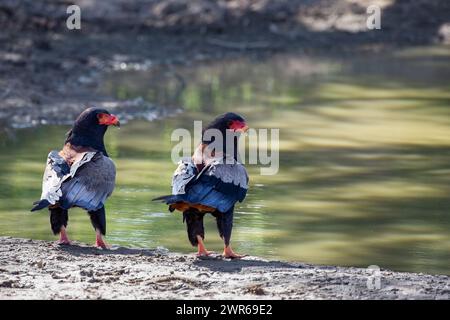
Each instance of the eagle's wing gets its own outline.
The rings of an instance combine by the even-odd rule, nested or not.
[[[113,161],[99,152],[94,155],[90,161],[79,167],[73,176],[62,183],[61,188],[62,195],[59,201],[59,205],[64,209],[68,209],[75,206],[82,208],[88,211],[95,211],[103,207],[105,200],[114,192],[116,171]]]
[[[73,206],[78,206],[90,210],[95,210],[100,208],[107,197],[112,193],[115,183],[115,166],[111,159],[98,152],[85,152],[82,156],[80,160],[74,163],[69,167],[64,158],[59,155],[58,151],[51,151],[48,156],[47,163],[43,178],[41,199],[35,203],[31,211],[39,210],[58,203],[62,207],[67,209]]]
[[[96,152],[88,152],[84,154],[82,158],[71,167],[69,166],[63,157],[61,157],[58,151],[54,150],[48,154],[46,166],[43,177],[42,186],[42,191],[40,200],[35,202],[31,211],[36,211],[57,203],[62,195],[61,186],[64,181],[75,175],[79,167],[91,160],[95,153]]]
[[[192,181],[187,188],[186,199],[189,203],[197,203],[208,207],[212,207],[221,212],[227,212],[234,206],[237,201],[241,202],[245,199],[248,189],[248,175],[246,169],[242,164],[237,162],[232,163],[214,162],[210,164],[196,177],[195,181]]]
[[[248,189],[249,178],[245,167],[241,163],[232,160],[231,162],[215,161],[204,169],[197,179],[204,181],[208,181],[213,184],[216,190],[228,193],[233,193],[237,195],[237,198],[240,202],[244,200]]]
[[[181,161],[173,176],[172,183],[172,195],[159,197],[153,200],[161,200],[170,205],[178,203],[185,203],[188,205],[201,205],[207,208],[213,208],[221,212],[227,212],[234,206],[237,201],[242,202],[245,198],[247,193],[249,180],[247,172],[244,166],[240,163],[236,161],[230,161],[226,162],[217,160],[210,163],[199,173],[197,173],[195,164],[189,158]],[[171,210],[178,207],[174,206]]]

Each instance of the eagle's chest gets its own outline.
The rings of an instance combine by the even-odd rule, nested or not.
[[[81,147],[74,146],[70,144],[66,144],[63,148],[59,153],[59,157],[60,155],[70,167],[75,163],[81,161],[86,152],[94,151],[91,148]]]

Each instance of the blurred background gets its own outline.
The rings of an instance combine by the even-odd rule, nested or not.
[[[18,1],[0,0],[0,236],[30,237],[36,239],[52,239],[47,212],[29,213],[30,204],[39,198],[43,171],[48,151],[60,148],[72,121],[87,104],[104,107],[117,114],[124,123],[121,130],[109,130],[106,139],[108,152],[118,167],[117,188],[107,204],[108,240],[111,244],[138,247],[165,247],[176,251],[191,252],[180,213],[168,213],[165,206],[150,201],[153,197],[169,193],[171,176],[175,166],[170,159],[170,133],[177,128],[193,129],[193,120],[209,120],[220,112],[233,111],[243,114],[253,128],[280,128],[280,170],[276,176],[260,176],[258,165],[248,165],[251,187],[246,201],[237,207],[233,240],[236,251],[268,258],[324,264],[368,267],[372,265],[403,271],[450,274],[450,2],[446,0],[232,0],[228,1],[182,0],[100,1],[28,0]],[[88,217],[83,211],[75,209],[70,213],[69,234],[76,240],[93,243],[93,233]],[[81,7],[81,31],[66,28],[67,6],[75,3]],[[366,25],[368,5],[378,5],[381,10],[381,30],[369,30]],[[211,217],[207,222],[206,239],[210,249],[220,250],[221,243]]]

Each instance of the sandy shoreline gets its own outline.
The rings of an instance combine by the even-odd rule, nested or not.
[[[58,246],[54,242],[6,237],[0,237],[0,299],[201,299],[206,297],[210,299],[450,299],[450,277],[443,275],[429,275],[413,273],[403,273],[386,270],[381,271],[381,289],[367,289],[367,279],[371,274],[366,269],[328,266],[318,266],[299,263],[289,263],[278,261],[269,261],[255,257],[248,257],[239,261],[216,259],[198,259],[193,255],[179,254],[156,249],[137,249],[118,247],[111,250],[101,250],[76,242],[71,246]]]

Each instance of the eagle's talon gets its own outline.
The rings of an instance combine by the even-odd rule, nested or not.
[[[68,237],[67,234],[65,227],[63,225],[60,230],[60,238],[57,242],[58,245],[71,245],[71,242]]]
[[[240,259],[246,256],[247,255],[241,255],[236,253],[232,250],[230,246],[228,246],[224,248],[223,254],[222,254],[224,258],[233,259]]]
[[[210,251],[204,250],[206,251],[198,251],[196,254],[197,257],[200,257],[209,256],[213,254],[215,254],[215,252],[214,251]]]
[[[96,231],[96,238],[95,247],[103,249],[109,249],[109,247],[103,239],[102,235],[101,234],[99,231]]]

